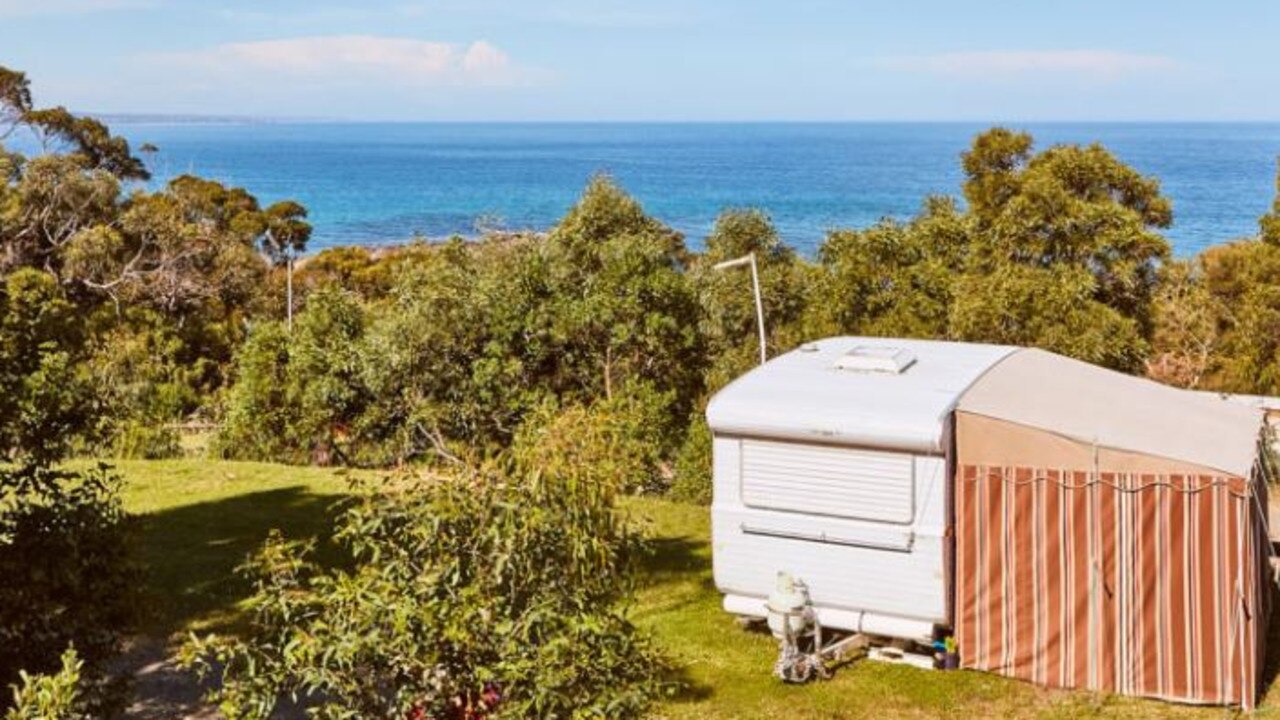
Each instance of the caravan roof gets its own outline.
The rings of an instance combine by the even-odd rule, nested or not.
[[[708,425],[719,434],[781,438],[932,453],[944,451],[946,428],[953,410],[1005,422],[1098,448],[1172,459],[1204,469],[1249,477],[1263,414],[1259,408],[1202,393],[1188,392],[1035,349],[979,344],[868,337],[835,337],[810,343],[779,357],[737,379],[713,398],[707,410]],[[1005,455],[1024,446],[1005,437],[999,441]],[[1052,456],[1038,446],[1024,448],[1038,461]]]
[[[836,337],[809,343],[775,359],[737,379],[713,398],[706,412],[709,425],[717,433],[782,438],[899,449],[932,454],[944,451],[944,426],[961,395],[990,367],[1018,348],[1003,346],[886,338]]]

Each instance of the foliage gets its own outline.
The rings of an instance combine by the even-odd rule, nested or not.
[[[963,157],[965,211],[947,198],[928,198],[922,211],[909,222],[887,220],[862,231],[832,231],[819,251],[820,272],[812,285],[806,322],[807,335],[841,332],[908,337],[931,337],[1037,346],[1122,370],[1137,371],[1146,357],[1155,323],[1153,306],[1162,262],[1169,258],[1168,244],[1157,232],[1171,223],[1171,208],[1155,180],[1141,176],[1099,146],[1060,145],[1034,154],[1030,135],[998,128],[979,134]]]
[[[365,404],[356,375],[361,371],[357,343],[363,334],[365,321],[362,309],[350,293],[334,288],[327,288],[312,296],[304,314],[298,318],[289,345],[289,363],[285,391],[296,399],[297,411],[293,418],[292,436],[319,455],[313,458],[327,464],[327,454],[333,452],[341,454],[340,439],[346,427]]]
[[[570,265],[589,265],[596,254],[595,246],[623,237],[648,238],[655,241],[665,253],[678,257],[684,252],[683,238],[644,212],[642,206],[606,175],[597,175],[590,180],[581,197],[550,233],[550,241],[564,248],[571,257]]]
[[[946,337],[956,271],[963,267],[970,241],[967,220],[959,214],[952,200],[930,197],[921,213],[907,224],[887,219],[866,230],[838,230],[830,233],[818,252],[822,271],[812,285],[807,322],[811,336],[839,333],[934,338]]]
[[[1280,245],[1280,172],[1278,172],[1276,183],[1276,197],[1273,202],[1271,210],[1260,219],[1260,240],[1272,245]]]
[[[131,180],[147,180],[150,176],[142,162],[132,155],[125,139],[111,135],[105,125],[95,119],[75,116],[62,107],[41,109],[34,106],[26,74],[0,66],[0,139],[9,134],[15,126],[25,126],[36,132],[46,143],[60,143],[70,148],[68,156],[87,167],[99,168],[119,178]]]
[[[105,663],[118,651],[122,634],[129,629],[136,598],[136,573],[130,560],[129,528],[118,497],[119,480],[104,466],[80,473],[54,469],[75,445],[96,436],[106,395],[95,383],[90,367],[92,326],[76,296],[49,270],[19,265],[5,268],[0,286],[0,685],[19,681],[19,671],[53,672],[64,649],[73,644],[84,659],[85,695],[97,710],[108,710],[121,695],[105,681]],[[12,77],[0,72],[0,95],[26,92]],[[52,223],[65,208],[55,202],[40,222]],[[28,164],[27,170],[58,164],[57,155]],[[21,231],[8,250],[21,247]],[[0,220],[0,234],[10,227]],[[45,692],[33,685],[31,693]]]
[[[701,382],[702,339],[698,332],[699,308],[678,263],[658,239],[645,236],[618,236],[591,246],[589,251],[576,250],[574,244],[551,244],[550,334],[561,363],[550,379],[555,390],[574,398],[612,397],[616,388],[629,381],[645,381],[676,392],[677,404],[672,410],[687,412],[689,398],[696,396]]]
[[[392,292],[385,303],[371,306],[372,318],[363,351],[368,361],[359,376],[368,387],[372,403],[359,424],[359,432],[373,444],[383,446],[382,456],[397,460],[434,452],[438,444],[451,439],[484,448],[506,444],[525,414],[548,394],[542,371],[551,365],[547,357],[544,265],[535,248],[519,243],[491,241],[472,246],[455,243],[418,250],[392,261],[397,264]]]
[[[678,429],[663,427],[671,422],[668,408],[672,401],[671,393],[661,394],[647,385],[625,387],[611,398],[601,399],[589,406],[574,405],[562,409],[549,402],[526,419],[515,439],[513,453],[523,466],[545,472],[579,472],[589,482],[617,484],[629,492],[661,492],[667,488],[669,475],[664,462],[672,450],[664,445],[677,435]]]
[[[119,324],[109,320],[106,327],[94,332],[87,367],[102,409],[97,435],[107,439],[97,451],[117,457],[163,458],[178,454],[178,434],[172,423],[196,412],[221,384],[223,370],[215,359],[192,351],[192,344],[162,314],[146,309],[128,310],[127,321]]]
[[[303,251],[311,236],[312,226],[304,220],[308,214],[305,207],[295,201],[284,199],[267,207],[263,213],[263,220],[266,226],[261,240],[264,251],[277,265]]]
[[[281,460],[290,459],[293,455],[292,429],[296,408],[286,387],[289,352],[289,338],[282,323],[262,323],[255,327],[237,356],[236,379],[230,392],[222,425],[214,445],[219,454],[227,458],[265,457]]]
[[[1207,387],[1218,390],[1264,394],[1280,394],[1280,274],[1280,246],[1258,240],[1244,240],[1207,249],[1199,258],[1200,283],[1213,302],[1212,311],[1217,315],[1215,349],[1209,363]]]
[[[0,275],[35,269],[48,274],[85,323],[81,340],[95,367],[111,380],[140,369],[129,390],[115,393],[111,382],[98,382],[110,410],[96,426],[115,453],[145,446],[147,454],[164,448],[164,436],[139,441],[140,426],[174,422],[195,413],[224,382],[226,366],[243,339],[247,319],[271,306],[262,293],[270,290],[270,261],[303,250],[310,234],[305,207],[285,200],[264,209],[248,191],[188,175],[176,177],[154,192],[136,185],[149,176],[143,162],[132,154],[128,143],[96,120],[76,116],[61,108],[36,108],[24,74],[0,67],[0,140],[18,131],[42,140],[45,153],[29,159],[0,149]],[[131,352],[145,345],[160,352],[150,361]],[[126,350],[125,361],[116,363],[115,351]]]
[[[25,672],[20,673],[20,685],[14,688],[12,707],[5,714],[5,720],[87,720],[91,717],[86,703],[81,696],[80,686],[83,663],[73,648],[68,648],[61,657],[61,670],[51,675],[32,675]]]
[[[1154,351],[1146,363],[1146,376],[1164,383],[1184,388],[1199,388],[1206,380],[1219,350],[1221,324],[1225,312],[1221,300],[1210,291],[1197,264],[1190,261],[1172,261],[1165,264],[1154,306],[1155,324],[1152,343]]]
[[[951,330],[956,337],[1004,344],[1034,346],[1104,366],[1126,369],[1139,368],[1145,356],[1146,344],[1137,321],[1106,305],[1093,300],[1094,284],[1089,272],[1078,268],[1058,267],[1047,269],[1011,265],[992,275],[966,275],[957,284],[955,305],[952,310]]]
[[[58,459],[65,453],[75,435],[91,427],[94,397],[81,364],[83,324],[73,305],[51,275],[31,269],[22,269],[8,274],[0,291],[0,454],[6,462],[45,465]]]
[[[32,464],[0,471],[0,685],[18,681],[20,671],[53,672],[61,652],[72,644],[83,659],[83,669],[93,702],[104,708],[120,699],[119,688],[104,682],[105,664],[119,651],[121,640],[136,618],[138,573],[131,559],[132,530],[119,498],[120,479],[105,464],[83,472],[60,471]]]
[[[679,501],[703,505],[709,505],[712,499],[712,434],[703,417],[697,416],[691,421],[685,441],[676,457],[674,469],[674,476],[671,488],[671,497]]]
[[[711,361],[746,344],[757,357],[759,344],[756,311],[749,273],[743,269],[727,272],[715,271],[714,264],[754,253],[757,261],[763,308],[766,320],[767,347],[773,355],[791,348],[790,337],[804,309],[808,267],[781,239],[768,216],[761,211],[753,209],[732,209],[722,212],[706,242],[706,251],[691,261],[689,276],[702,308],[703,328]]]
[[[495,465],[391,483],[361,495],[341,516],[336,535],[351,554],[352,569],[326,572],[307,560],[305,548],[276,538],[265,546],[250,566],[256,590],[249,602],[254,618],[246,639],[194,639],[184,651],[187,664],[222,675],[215,698],[228,718],[267,718],[283,697],[298,697],[316,717],[531,718],[638,717],[662,689],[663,660],[626,618],[619,603],[627,594],[640,538],[613,506],[618,487],[559,463],[542,471]]]
[[[361,295],[320,288],[310,293],[291,336],[261,325],[241,353],[237,385],[230,393],[220,446],[233,455],[299,461],[321,458],[336,462],[378,465],[431,455],[442,444],[458,443],[489,449],[508,447],[527,415],[548,402],[569,405],[614,399],[630,387],[645,386],[665,399],[652,427],[662,430],[657,442],[664,452],[677,446],[684,431],[681,424],[701,392],[706,352],[699,328],[701,309],[666,229],[638,212],[638,206],[614,186],[597,180],[564,227],[547,238],[504,237],[469,243],[420,244],[387,257],[390,267]],[[366,272],[361,257],[331,257],[315,272]],[[603,226],[640,234],[602,238]]]
[[[1030,135],[998,129],[980,135],[964,158],[966,199],[970,207],[975,238],[950,324],[954,337],[1035,345],[1120,369],[1136,369],[1145,355],[1158,262],[1168,257],[1168,245],[1154,230],[1171,223],[1171,209],[1156,183],[1119,162],[1100,146],[1057,146],[1033,156]]]
[[[356,246],[342,246],[323,249],[315,254],[300,258],[295,266],[295,293],[304,297],[307,290],[330,285],[341,287],[357,294],[367,300],[385,297],[390,290],[393,278],[389,267],[392,263],[389,257],[395,253],[391,251],[378,255],[368,248]]]

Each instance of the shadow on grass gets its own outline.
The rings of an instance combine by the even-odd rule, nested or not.
[[[646,542],[647,551],[640,564],[639,587],[652,589],[667,586],[675,586],[693,581],[700,592],[715,591],[710,575],[711,563],[708,541],[687,536],[650,537]],[[708,699],[715,693],[712,687],[693,678],[687,666],[682,663],[673,663],[662,678],[672,686],[672,692],[667,701],[681,704],[694,704]],[[675,612],[698,603],[696,596],[689,596],[680,601],[672,600],[664,605],[662,612]],[[673,595],[680,596],[685,594],[678,591]]]
[[[336,508],[334,496],[314,495],[301,485],[246,494],[145,514],[140,519],[140,555],[146,569],[147,601],[144,627],[149,633],[161,637],[199,625],[201,630],[223,629],[236,622],[236,605],[250,594],[250,584],[236,571],[251,553],[258,549],[273,529],[279,529],[288,540],[317,540],[316,559],[325,565],[335,563],[341,554],[329,540]]]
[[[682,576],[711,570],[711,560],[707,552],[708,542],[683,536],[650,538],[646,541],[647,551],[641,563],[641,572],[646,584],[670,579],[674,576]]]

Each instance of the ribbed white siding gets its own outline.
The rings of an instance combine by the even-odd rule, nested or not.
[[[806,582],[815,606],[938,623],[947,623],[945,580],[945,507],[946,487],[945,460],[935,456],[907,456],[904,461],[911,465],[913,512],[906,524],[752,507],[743,503],[743,472],[747,464],[743,452],[754,440],[717,436],[714,441],[713,563],[716,586],[724,593],[763,601],[774,588],[778,571],[786,571]],[[850,448],[829,448],[839,451],[864,452]],[[830,447],[810,445],[806,448],[824,450]]]
[[[914,517],[913,457],[907,454],[850,448],[748,439],[742,441],[741,454],[742,499],[748,507],[815,514],[892,523],[909,523]]]

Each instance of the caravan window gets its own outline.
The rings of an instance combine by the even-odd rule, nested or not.
[[[911,455],[881,451],[748,439],[743,439],[741,447],[742,502],[751,507],[892,523],[908,523],[914,519],[914,463]]]

